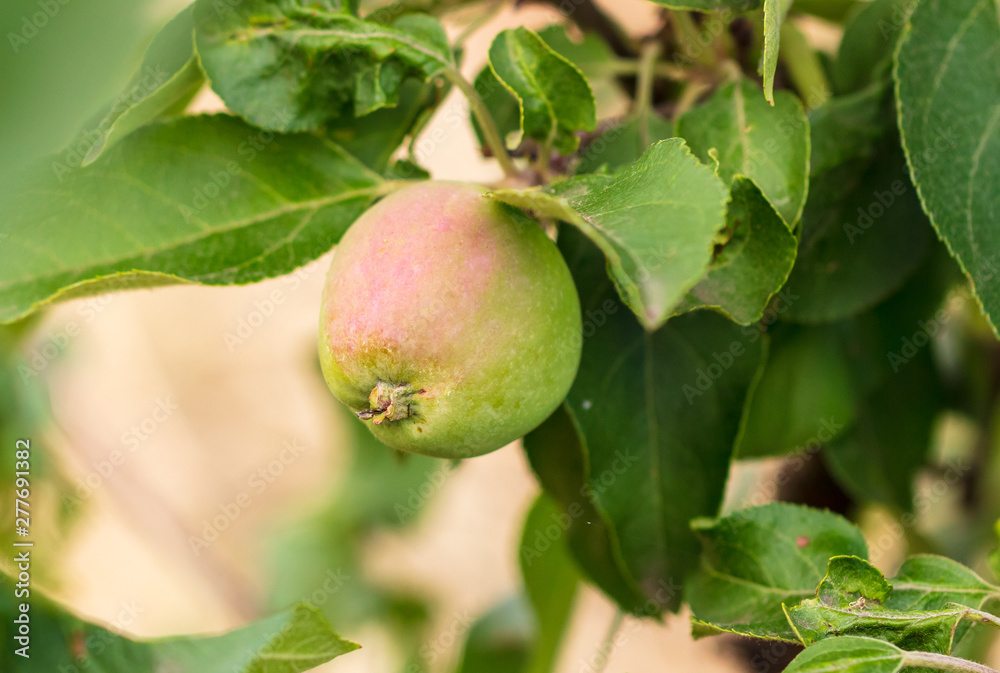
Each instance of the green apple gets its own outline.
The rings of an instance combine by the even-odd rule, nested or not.
[[[430,181],[403,188],[377,203],[350,228],[336,249],[326,284],[321,312],[319,350],[324,375],[333,394],[356,413],[383,443],[403,451],[447,458],[465,458],[485,454],[518,439],[543,421],[563,401],[578,369],[582,339],[579,299],[568,268],[557,249],[538,224],[519,211],[489,198],[481,186],[452,182]]]

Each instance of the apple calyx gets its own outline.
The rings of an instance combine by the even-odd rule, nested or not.
[[[369,394],[369,408],[355,413],[361,420],[371,420],[375,425],[379,425],[386,421],[395,421],[410,418],[412,409],[410,400],[414,395],[424,392],[423,390],[414,391],[408,383],[394,384],[380,380]]]

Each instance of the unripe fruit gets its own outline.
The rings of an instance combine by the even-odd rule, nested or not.
[[[427,182],[404,188],[380,201],[353,224],[337,247],[326,284],[321,315],[319,347],[323,373],[332,392],[359,416],[385,444],[400,450],[447,458],[468,458],[500,448],[536,427],[561,403],[573,381],[579,362],[582,337],[579,300],[570,274],[558,250],[539,225],[516,210],[487,198],[482,187],[454,182]]]

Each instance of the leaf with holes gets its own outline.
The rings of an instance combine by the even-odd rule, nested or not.
[[[343,9],[322,7],[304,0],[244,0],[219,12],[216,0],[197,0],[194,11],[197,49],[203,66],[215,90],[230,109],[260,127],[287,132],[322,128],[327,123],[359,118],[381,108],[397,105],[403,80],[410,75],[427,79],[455,67],[445,30],[435,18],[419,14],[403,14],[389,26],[360,19]]]
[[[839,556],[830,559],[826,575],[818,586],[815,598],[806,599],[794,607],[786,603],[787,616],[801,642],[807,645],[828,637],[852,635],[879,638],[905,649],[947,654],[951,651],[957,627],[964,622],[986,622],[1000,627],[1000,619],[979,610],[958,604],[948,603],[936,610],[897,610],[886,607],[893,588],[882,574],[867,561],[853,556]]]

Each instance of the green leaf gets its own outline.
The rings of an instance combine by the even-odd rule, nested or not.
[[[547,673],[553,669],[562,639],[570,619],[580,577],[572,560],[566,537],[571,519],[554,499],[543,493],[537,498],[528,515],[521,538],[519,560],[525,587],[536,617],[536,633],[528,665],[525,669],[528,673]]]
[[[1000,50],[1000,24],[996,0],[925,0],[915,8],[898,49],[895,74],[900,126],[908,163],[922,202],[937,231],[967,274],[995,332],[1000,316],[1000,276],[996,272],[1000,232],[995,225],[1000,196],[995,188],[1000,181],[1000,59],[985,56]]]
[[[796,11],[807,13],[838,23],[843,23],[845,19],[854,14],[859,5],[863,5],[866,0],[794,0],[793,7]]]
[[[709,165],[718,160],[718,174],[728,184],[737,174],[751,178],[791,228],[798,222],[805,204],[808,186],[810,145],[809,124],[802,106],[796,97],[787,92],[778,92],[771,105],[760,97],[758,86],[744,79],[721,87],[706,103],[689,111],[677,121],[677,134],[685,139],[698,158]]]
[[[287,273],[328,251],[357,216],[386,188],[382,179],[332,143],[309,136],[276,136],[224,115],[185,118],[140,129],[118,143],[93,164],[78,170],[57,169],[5,187],[0,206],[5,215],[0,231],[8,236],[0,250],[0,321],[13,321],[50,301],[121,289],[187,282],[220,285],[251,282]]]
[[[383,108],[359,118],[350,117],[332,122],[326,127],[326,136],[377,172],[386,173],[395,152],[408,136],[413,134],[419,126],[419,122],[432,112],[441,101],[446,90],[430,82],[424,82],[414,77],[409,77],[400,84],[398,103],[393,107]],[[421,176],[420,172],[407,175],[398,174],[401,179],[413,179]],[[419,145],[415,148],[418,155],[423,152]]]
[[[807,108],[814,108],[821,105],[830,99],[832,92],[827,72],[828,68],[826,55],[821,55],[816,51],[804,32],[793,22],[786,21],[782,24],[779,34],[780,49],[782,53],[781,60],[784,65],[789,85],[797,91]]]
[[[605,42],[596,34],[586,33],[580,42],[572,41],[566,33],[566,26],[550,25],[539,31],[538,36],[554,51],[577,67],[584,76],[593,91],[598,114],[601,101],[615,99],[625,96],[615,76],[605,65],[615,57]],[[496,124],[502,139],[521,130],[521,113],[519,101],[497,78],[488,64],[479,73],[475,79],[474,86]],[[481,146],[486,144],[476,116],[469,114],[473,127]],[[620,164],[630,163],[640,156],[644,148],[640,148],[633,155]],[[671,132],[654,138],[659,139],[671,137]]]
[[[893,591],[886,606],[898,610],[937,610],[952,602],[982,610],[989,600],[1000,598],[1000,587],[990,583],[965,566],[951,559],[933,555],[918,555],[907,558],[892,581]]]
[[[321,128],[326,122],[359,118],[381,108],[397,105],[401,84],[407,74],[427,79],[455,66],[445,31],[437,20],[427,15],[405,14],[388,26],[362,20],[343,10],[317,8],[305,0],[246,0],[218,12],[216,0],[198,0],[195,5],[196,44],[201,61],[214,89],[230,109],[260,127],[286,132]]]
[[[589,81],[592,75],[598,75],[607,72],[606,66],[608,61],[615,58],[614,53],[602,37],[595,33],[588,32],[577,38],[571,38],[567,31],[567,25],[553,24],[544,27],[537,32],[538,36],[543,39],[550,48],[579,68]]]
[[[780,326],[773,333],[768,362],[751,404],[746,427],[738,451],[740,459],[784,455],[794,451],[817,449],[853,423],[857,399],[852,385],[850,365],[842,353],[836,334],[827,329]]]
[[[896,0],[874,0],[862,6],[846,26],[831,73],[833,82],[838,92],[844,94],[859,91],[874,83],[888,78],[893,53],[905,22],[907,5]]]
[[[849,362],[854,388],[862,405],[890,378],[914,361],[919,367],[928,365],[923,339],[934,336],[950,319],[942,309],[942,304],[949,290],[962,281],[961,273],[941,243],[935,243],[927,258],[899,291],[873,309],[826,327],[837,333],[842,355]],[[937,390],[919,391],[933,397],[939,394]],[[909,390],[906,397],[917,395],[917,391]],[[913,342],[915,337],[923,345],[918,348]]]
[[[816,598],[805,599],[798,605],[787,610],[788,617],[802,643],[807,645],[827,637],[851,635],[874,637],[886,640],[906,650],[915,650],[946,654],[951,651],[956,627],[963,621],[989,621],[1000,627],[1000,619],[970,607],[950,603],[937,610],[916,610],[902,611],[883,607],[888,600],[892,589],[881,573],[865,560],[849,556],[841,556],[830,559],[826,575],[817,589]]]
[[[663,325],[687,292],[703,278],[710,265],[716,233],[725,225],[726,192],[720,180],[694,158],[681,139],[670,139],[652,145],[639,160],[614,176],[581,176],[535,190],[498,190],[492,193],[494,198],[544,217],[568,222],[583,231],[604,252],[609,273],[622,298],[648,329],[654,330]]]
[[[639,615],[645,608],[645,599],[625,565],[616,530],[605,514],[596,508],[589,482],[589,457],[571,417],[565,407],[561,407],[547,420],[524,438],[524,448],[530,463],[545,492],[560,504],[563,515],[569,522],[567,532],[569,548],[580,567],[590,580],[628,612]]]
[[[497,606],[478,619],[469,630],[457,673],[493,673],[497,671],[520,673],[527,670],[533,638],[533,627],[531,610],[522,597],[515,597]]]
[[[924,349],[895,375],[886,377],[876,389],[858,404],[856,422],[848,431],[827,445],[824,456],[838,482],[859,502],[880,502],[907,512],[913,507],[913,483],[919,470],[926,464],[932,441],[932,430],[936,419],[943,406],[942,383],[937,376],[929,349]]]
[[[697,542],[687,524],[693,517],[714,515],[720,506],[734,446],[750,390],[766,353],[763,339],[742,339],[740,327],[713,312],[698,311],[673,319],[657,332],[647,332],[630,313],[619,306],[611,282],[601,276],[598,251],[582,234],[568,227],[560,232],[559,243],[581,294],[585,338],[580,370],[565,402],[586,449],[587,491],[614,526],[628,572],[644,590],[653,609],[676,609],[680,603],[680,586],[697,562]],[[699,387],[698,380],[712,371],[708,386]]]
[[[905,651],[882,640],[864,637],[845,636],[823,640],[807,648],[785,669],[786,673],[898,673],[904,670],[912,672],[937,670],[950,671],[989,671],[993,670],[980,664],[949,656],[934,653]]]
[[[575,174],[583,174],[601,172],[614,172],[638,160],[647,148],[644,144],[638,119],[632,119],[611,126],[582,145],[578,154],[579,160],[574,169]],[[672,122],[652,112],[649,117],[649,139],[653,142],[669,139],[675,135]]]
[[[586,32],[578,39],[567,35],[567,25],[552,24],[538,31],[538,35],[551,48],[576,66],[585,77],[593,93],[598,118],[609,117],[619,113],[623,102],[629,99],[612,68],[608,67],[609,62],[618,58],[604,39],[596,33]]]
[[[813,596],[831,557],[841,555],[867,557],[867,548],[862,532],[845,519],[832,513],[781,502],[739,511],[717,520],[696,520],[692,525],[702,544],[701,567],[686,587],[686,594],[694,615],[696,637],[721,632],[730,632],[761,638],[797,642],[797,637],[784,616],[782,606]]]
[[[517,98],[499,81],[491,68],[487,65],[480,72],[474,80],[474,87],[490,114],[502,139],[506,140],[510,135],[519,131],[521,127],[520,106]],[[485,147],[487,143],[479,123],[474,114],[470,113],[470,121],[481,147]]]
[[[574,153],[579,143],[575,131],[593,131],[596,126],[596,110],[593,95],[585,77],[573,64],[549,47],[536,33],[522,27],[503,31],[494,38],[489,50],[489,64],[494,74],[518,100],[520,107],[520,122],[525,136],[532,138],[564,155]]]
[[[958,604],[996,614],[996,602],[1000,597],[1000,587],[986,581],[970,569],[952,559],[931,555],[918,555],[907,558],[892,581],[893,589],[886,607],[898,610],[939,610],[951,604]],[[955,631],[954,641],[957,645],[971,629],[972,623],[963,620]]]
[[[827,639],[807,648],[785,669],[786,673],[899,673],[904,665],[904,651],[884,641],[871,638],[846,636],[846,637]]]
[[[154,120],[188,102],[204,83],[205,79],[194,50],[192,7],[187,6],[159,32],[150,45],[139,68],[123,91],[107,109],[95,126],[97,137],[89,139],[92,143],[82,162],[84,166],[94,162],[106,148],[140,126]]]
[[[928,443],[926,437],[940,405],[942,387],[931,365],[931,348],[913,348],[912,339],[927,339],[949,320],[940,309],[943,298],[958,276],[953,262],[940,244],[899,292],[870,311],[828,326],[795,326],[781,322],[768,329],[772,336],[769,360],[753,400],[738,455],[745,458],[806,452],[812,454],[824,447],[823,456],[838,482],[861,502],[878,501],[894,504],[908,502],[910,483],[916,470],[922,467]],[[772,309],[779,318],[799,297],[785,289]],[[804,382],[822,380],[823,386],[804,386]],[[902,371],[912,366],[915,372]]]
[[[178,9],[186,2],[153,5],[147,0],[89,0],[85,3],[64,2],[53,5],[47,0],[40,6],[36,0],[6,0],[0,4],[0,22],[5,46],[0,55],[3,103],[0,111],[0,185],[22,172],[24,164],[56,152],[65,153],[64,162],[78,165],[100,133],[93,116],[117,96],[133,74],[160,18],[167,7]],[[83,135],[78,132],[87,127],[90,133]]]
[[[817,599],[827,605],[846,605],[857,602],[862,596],[868,601],[885,604],[892,590],[892,586],[879,571],[866,560],[855,556],[838,556],[830,559],[827,566],[827,574],[819,584],[816,594]]]
[[[1000,576],[1000,548],[998,548],[993,550],[989,557],[988,562],[995,576]],[[1000,538],[1000,521],[997,521],[994,525],[994,533],[996,537]]]
[[[715,308],[739,324],[748,325],[759,322],[771,300],[786,282],[794,264],[798,242],[783,220],[752,180],[737,175],[733,181],[727,216],[727,232],[731,237],[725,244],[718,247],[708,275],[692,289],[678,311],[704,307]]]
[[[811,175],[815,179],[845,163],[865,159],[873,153],[876,143],[887,134],[884,109],[891,94],[885,85],[875,84],[853,94],[833,98],[822,106],[811,111],[809,116],[811,125]]]
[[[7,644],[0,652],[0,666],[6,671],[25,673],[50,673],[60,670],[98,670],[102,673],[154,673],[171,670],[207,673],[297,673],[311,669],[359,648],[357,644],[341,639],[315,606],[300,604],[285,612],[219,636],[184,636],[151,640],[133,640],[78,618],[33,589],[30,602],[30,658],[21,658],[15,654],[13,621],[20,611],[14,597],[14,580],[0,572],[0,633]]]
[[[762,69],[765,99],[772,104],[775,104],[774,89],[774,81],[777,68],[781,26],[794,0],[763,0],[764,24],[764,49]]]
[[[893,136],[888,136],[879,141],[870,157],[848,161],[812,178],[809,197],[803,216],[798,258],[788,282],[789,291],[799,297],[782,317],[791,321],[814,324],[836,321],[864,311],[889,297],[901,287],[926,257],[934,236],[906,173],[905,161]],[[814,137],[822,135],[826,127],[813,127]]]

